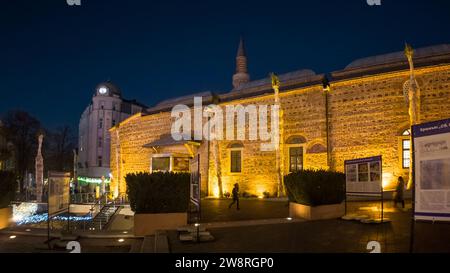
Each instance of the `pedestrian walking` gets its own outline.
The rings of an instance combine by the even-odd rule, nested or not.
[[[394,195],[394,207],[397,207],[397,203],[401,203],[402,204],[402,208],[405,208],[404,193],[405,183],[403,177],[399,176],[396,188]]]
[[[229,209],[231,209],[231,208],[236,202],[237,206],[237,210],[240,210],[239,203],[239,184],[237,183],[235,184],[234,185],[234,189],[233,187],[232,194],[233,202],[229,205]]]

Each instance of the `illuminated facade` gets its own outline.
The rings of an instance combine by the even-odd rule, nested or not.
[[[344,160],[381,155],[383,159],[383,184],[386,189],[392,188],[397,176],[409,177],[410,153],[408,104],[405,99],[404,86],[410,76],[408,62],[403,52],[389,54],[356,60],[342,70],[334,72],[327,76],[308,70],[302,70],[280,75],[280,88],[279,99],[283,114],[282,127],[283,137],[280,147],[282,174],[302,169],[327,169],[344,171]],[[134,115],[111,129],[111,168],[113,176],[111,187],[117,194],[126,192],[125,174],[153,170],[152,165],[164,170],[176,170],[176,162],[181,162],[185,170],[187,162],[182,160],[199,154],[202,191],[204,195],[215,196],[219,194],[219,179],[222,183],[223,193],[230,192],[234,183],[239,183],[241,193],[257,197],[277,195],[276,151],[260,151],[260,141],[173,141],[170,137],[172,121],[171,108],[178,103],[193,106],[193,96],[202,96],[204,106],[213,103],[222,106],[231,105],[274,105],[274,92],[269,78],[250,82],[246,65],[245,51],[241,42],[237,58],[237,69],[233,82],[234,88],[231,92],[219,94],[203,93],[162,102],[143,113]],[[417,49],[414,58],[416,78],[421,90],[421,103],[420,108],[421,122],[450,118],[450,45],[439,45],[432,47]]]
[[[95,178],[97,182],[103,176],[107,179],[109,179],[110,170],[109,166],[110,162],[110,142],[109,129],[120,122],[132,115],[142,111],[145,106],[135,101],[126,100],[122,98],[120,89],[110,82],[105,82],[100,84],[96,87],[94,95],[90,104],[85,110],[82,115],[79,124],[79,132],[77,174],[81,177],[83,181],[90,181]]]

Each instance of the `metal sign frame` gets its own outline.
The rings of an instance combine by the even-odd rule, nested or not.
[[[57,172],[49,171],[48,174],[47,197],[47,242],[50,249],[50,224],[51,218],[52,218],[60,214],[65,212],[69,213],[70,211],[70,173],[62,172]],[[67,189],[63,189],[63,194],[62,198],[64,199],[64,191],[67,191],[68,197],[67,208],[63,208],[55,212],[51,211],[50,206],[51,195],[52,187],[52,178],[56,178],[69,179],[69,184]],[[68,218],[68,228],[70,228],[70,215]]]
[[[200,220],[201,216],[201,184],[200,161],[200,155],[198,155],[191,159],[190,170],[191,177],[190,180],[190,206],[188,207],[193,208],[193,212],[190,208],[190,215],[192,215],[192,213],[196,213],[197,214],[196,219],[195,219],[197,223]]]

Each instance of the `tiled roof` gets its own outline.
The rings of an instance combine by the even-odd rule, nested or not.
[[[356,69],[361,68],[387,64],[407,61],[403,50],[397,52],[391,53],[369,57],[358,59],[350,63],[345,69],[346,70]],[[427,57],[443,55],[450,54],[450,44],[442,44],[438,45],[416,49],[414,53],[414,59],[419,59]]]
[[[349,64],[345,69],[331,73],[331,81],[343,80],[346,79],[366,76],[375,74],[386,73],[393,71],[401,71],[409,68],[409,63],[403,51],[399,51],[397,52],[358,59]],[[417,68],[432,65],[437,65],[445,63],[450,63],[450,44],[439,45],[415,49],[413,58],[415,67]]]
[[[192,142],[193,141],[183,140],[179,140],[181,141],[174,140],[171,134],[164,134],[158,139],[150,143],[143,145],[143,147],[148,148],[157,147],[161,147],[178,145],[182,145],[186,143]]]

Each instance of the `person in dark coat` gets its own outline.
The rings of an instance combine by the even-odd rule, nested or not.
[[[395,192],[394,199],[394,207],[398,206],[397,205],[397,203],[401,203],[402,204],[402,208],[405,208],[404,193],[405,183],[403,177],[399,176],[398,181]]]
[[[239,185],[237,182],[234,186],[233,190],[232,191],[232,195],[233,201],[229,206],[230,209],[236,202],[237,206],[237,210],[240,210],[239,203]]]

